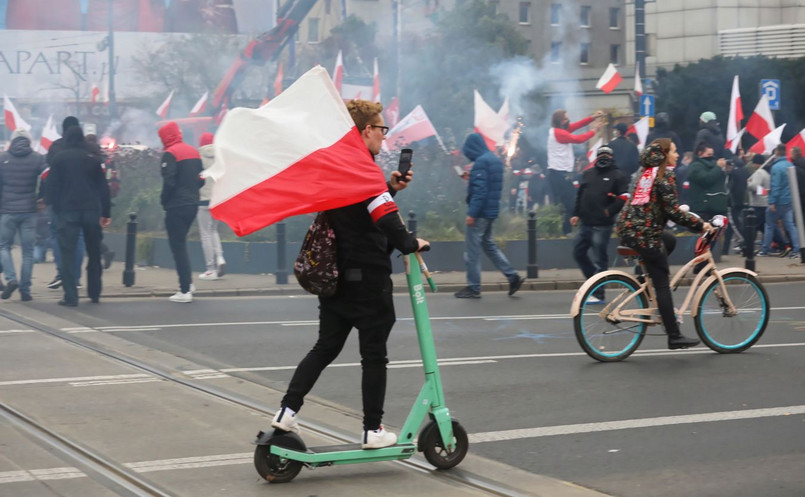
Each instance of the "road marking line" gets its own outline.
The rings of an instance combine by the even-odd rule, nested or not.
[[[553,426],[527,429],[508,430],[471,434],[469,438],[470,443],[480,443],[573,434],[578,434],[608,431],[687,424],[739,420],[805,414],[805,405],[758,409],[738,411],[729,411],[688,415],[671,416],[615,421]]]
[[[70,382],[68,384],[74,387],[97,386],[120,385],[124,384],[145,383],[162,381],[160,378],[154,377],[149,378],[129,379],[114,379],[98,381]]]
[[[11,334],[28,333],[32,333],[36,331],[32,329],[12,329],[10,330],[0,330],[0,334]]]

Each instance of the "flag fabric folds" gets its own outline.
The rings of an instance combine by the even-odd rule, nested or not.
[[[747,122],[746,127],[746,132],[760,140],[775,129],[774,119],[772,114],[767,96],[763,93],[753,113]]]
[[[283,89],[283,72],[282,61],[278,65],[278,71],[274,83],[274,92],[275,96],[279,95]]]
[[[592,146],[587,153],[587,159],[589,164],[592,165],[595,163],[596,155],[597,150],[603,145],[603,138],[599,136],[599,138]]]
[[[393,128],[390,130],[383,145],[385,150],[394,150],[402,148],[411,143],[435,136],[441,145],[441,140],[438,136],[436,130],[421,105],[418,105]]]
[[[604,73],[596,84],[596,88],[601,90],[605,93],[609,93],[615,89],[622,80],[622,78],[613,64],[610,63]]]
[[[740,131],[742,134],[741,123],[744,117],[742,109],[742,105],[739,87],[739,78],[736,74],[734,78],[731,92],[729,116],[727,125],[726,136],[726,141],[737,146],[737,142],[740,138],[736,138]]]
[[[380,84],[378,64],[377,58],[374,58],[373,84],[372,97],[372,102],[381,102]]]
[[[739,145],[742,137],[745,131],[745,128],[743,128],[731,139],[727,139],[725,143],[725,149],[729,150],[734,154],[736,153],[738,145]]]
[[[495,112],[484,100],[478,91],[474,89],[474,131],[480,134],[484,139],[489,149],[493,151],[499,146],[503,146],[505,142],[505,134],[509,128],[508,120],[504,119],[499,112]],[[506,102],[504,102],[506,109],[502,107],[501,111],[508,113]]]
[[[640,68],[639,64],[635,64],[634,92],[638,98],[643,94],[642,80],[640,76]]]
[[[786,124],[784,124],[776,128],[763,137],[749,149],[749,152],[764,154],[768,154],[772,152],[776,146],[781,143],[781,137]]]
[[[194,117],[198,116],[203,113],[206,108],[207,101],[209,92],[207,90],[202,96],[195,104],[189,113],[189,117]]]
[[[338,94],[341,95],[344,70],[342,54],[342,50],[339,50],[337,55],[336,62],[333,74],[332,80]]]
[[[156,113],[160,118],[165,119],[167,115],[174,93],[174,91],[172,90],[162,104],[157,108]]]
[[[395,96],[391,102],[385,110],[385,119],[386,125],[393,129],[398,124],[399,120],[399,102],[398,97]]]
[[[805,154],[805,128],[796,135],[790,140],[786,144],[787,152],[787,156],[790,157],[792,147],[799,147]]]
[[[291,216],[342,207],[387,192],[387,184],[382,171],[375,163],[326,70],[317,65],[267,104],[257,109],[235,108],[228,112],[216,134],[214,141],[216,163],[204,174],[215,179],[210,207],[212,216],[227,223],[238,236],[243,236]]]
[[[6,126],[12,131],[21,128],[30,131],[31,127],[19,114],[8,96],[4,94],[4,115]]]
[[[52,143],[60,137],[60,135],[53,121],[53,117],[54,116],[50,115],[44,128],[40,140],[40,148],[46,152],[50,147]]]
[[[635,133],[637,135],[639,142],[639,148],[643,148],[647,145],[646,142],[649,132],[649,117],[645,116],[635,123],[628,127],[626,134],[627,136],[631,133]]]
[[[100,90],[98,86],[95,84],[91,85],[90,98],[91,103],[96,103],[100,94]]]

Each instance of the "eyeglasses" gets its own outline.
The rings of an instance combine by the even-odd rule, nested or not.
[[[387,126],[376,125],[370,124],[369,126],[373,128],[377,128],[381,130],[381,132],[384,136],[388,134],[390,128]]]

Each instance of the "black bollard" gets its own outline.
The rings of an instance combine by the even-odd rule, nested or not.
[[[126,239],[125,266],[122,279],[124,286],[129,287],[133,286],[135,282],[135,277],[134,266],[136,254],[136,242],[137,230],[136,213],[130,213],[129,216],[130,220],[127,224]]]
[[[284,222],[281,222],[276,224],[277,232],[277,269],[275,275],[277,284],[288,284],[288,270],[286,266],[286,226]]]
[[[408,216],[409,217],[408,224],[408,231],[415,237],[417,237],[417,220],[416,215],[414,211],[409,211]]]
[[[755,271],[755,256],[756,222],[756,216],[754,208],[750,207],[744,210],[744,236],[745,244],[744,248],[745,264],[745,268],[752,271]]]
[[[528,279],[538,278],[537,251],[537,227],[536,212],[530,211],[528,217],[527,226],[528,248],[527,275]]]

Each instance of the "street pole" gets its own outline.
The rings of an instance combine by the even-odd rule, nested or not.
[[[646,43],[645,26],[645,0],[635,0],[635,56],[636,74],[641,78],[645,76]],[[640,113],[640,99],[636,97],[633,105],[635,119]]]
[[[108,21],[108,40],[109,62],[108,98],[110,118],[113,119],[117,118],[117,111],[114,81],[114,23],[113,8],[114,0],[109,0]]]

